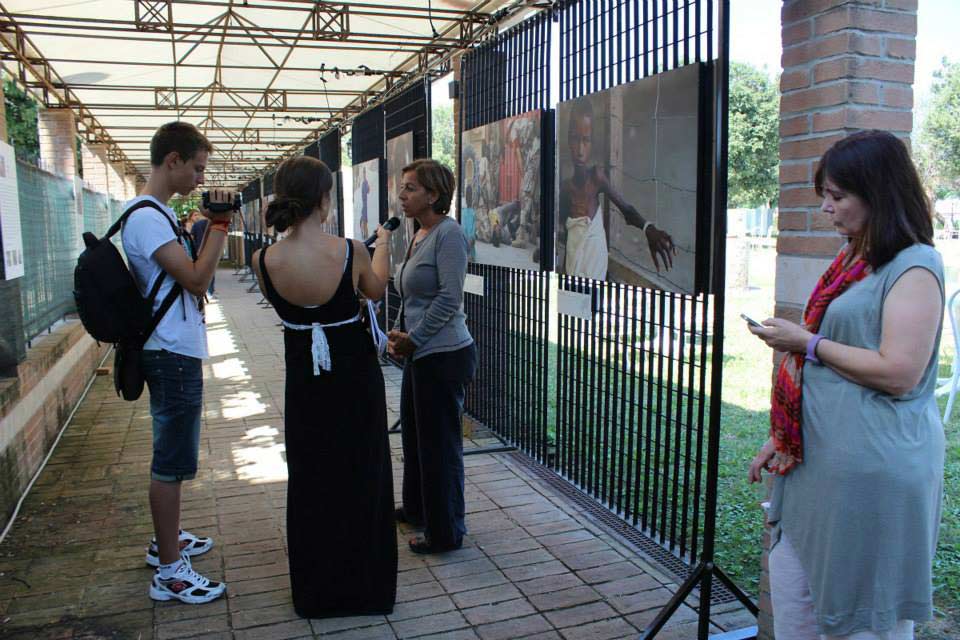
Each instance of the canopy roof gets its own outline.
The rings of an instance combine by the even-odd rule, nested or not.
[[[5,68],[49,107],[68,106],[77,114],[79,132],[88,142],[107,144],[109,159],[123,164],[126,173],[148,174],[150,137],[159,124],[178,119],[192,122],[204,131],[216,147],[208,171],[209,180],[236,184],[259,174],[282,155],[296,152],[319,134],[352,118],[370,104],[425,74],[446,72],[452,54],[495,31],[498,23],[537,3],[527,0],[401,0],[393,2],[330,2],[311,0],[2,0],[0,7],[0,49]]]

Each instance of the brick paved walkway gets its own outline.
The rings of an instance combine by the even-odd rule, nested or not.
[[[285,544],[285,469],[282,438],[283,386],[282,337],[273,311],[256,305],[259,295],[250,293],[227,271],[217,276],[219,299],[208,311],[211,358],[204,364],[205,402],[199,478],[184,487],[183,528],[216,537],[216,548],[194,562],[202,573],[228,582],[228,597],[204,606],[152,602],[146,594],[151,573],[143,562],[145,544],[152,534],[146,491],[151,449],[147,395],[135,404],[117,399],[109,377],[97,378],[27,500],[16,523],[0,549],[0,638],[260,639],[323,638],[568,639],[635,638],[669,597],[675,579],[654,567],[524,470],[509,453],[467,456],[467,539],[462,550],[437,556],[417,557],[406,548],[407,529],[398,529],[399,560],[398,599],[393,615],[316,620],[298,619],[290,603]],[[696,637],[694,610],[684,607],[660,636],[663,640]],[[734,604],[717,611],[714,632],[754,624]],[[392,422],[399,395],[399,371],[385,367]],[[400,488],[399,436],[393,435],[396,490]],[[465,447],[496,443],[479,433]]]

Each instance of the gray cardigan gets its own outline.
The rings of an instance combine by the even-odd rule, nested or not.
[[[410,338],[417,347],[413,355],[414,360],[433,353],[453,351],[470,345],[473,341],[465,322],[466,316],[463,309],[464,285],[467,263],[467,240],[459,224],[451,218],[445,218],[438,223],[423,240],[414,246],[408,259],[403,263],[398,281],[398,290],[401,295],[404,326]]]

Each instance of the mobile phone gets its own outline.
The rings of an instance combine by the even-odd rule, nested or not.
[[[762,328],[765,326],[758,321],[750,317],[741,312],[740,317],[753,327]]]

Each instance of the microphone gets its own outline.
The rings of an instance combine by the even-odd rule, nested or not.
[[[394,231],[400,224],[400,217],[393,216],[383,223],[383,228],[388,231]],[[378,235],[375,232],[362,242],[368,249],[372,249]]]

